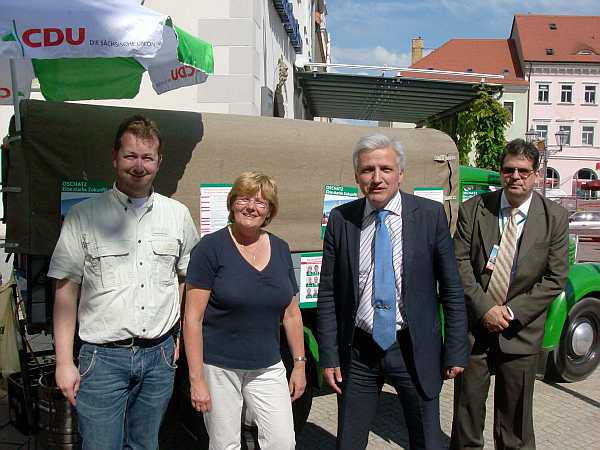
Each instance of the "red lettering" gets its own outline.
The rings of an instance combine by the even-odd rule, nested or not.
[[[172,80],[176,80],[179,78],[185,78],[190,77],[194,75],[196,71],[196,69],[190,66],[181,66],[179,67],[171,70],[171,78]]]
[[[61,45],[64,41],[64,35],[63,31],[57,28],[45,28],[43,31],[43,42],[45,47],[56,46]]]
[[[2,99],[11,97],[11,90],[8,88],[4,87],[0,87],[0,98]]]
[[[74,39],[73,35],[74,33],[73,28],[66,28],[66,40],[69,44],[74,45],[78,45],[82,44],[85,38],[85,28],[79,26],[78,31],[78,36],[76,40]]]
[[[30,47],[36,48],[42,46],[41,42],[35,42],[31,40],[32,35],[37,34],[41,34],[42,30],[37,28],[33,28],[35,29],[29,29],[24,32],[22,36],[22,39],[25,44],[26,45]]]

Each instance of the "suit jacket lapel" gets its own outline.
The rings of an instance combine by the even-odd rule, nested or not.
[[[491,194],[482,197],[482,204],[478,211],[479,217],[479,228],[480,236],[486,255],[486,260],[489,259],[492,247],[500,242],[499,221],[501,190]]]
[[[359,264],[360,242],[360,237],[363,215],[366,202],[366,198],[362,198],[357,205],[348,216],[348,221],[346,233],[350,272],[352,276],[354,294],[355,308],[356,309],[358,305],[359,279]]]
[[[412,261],[414,254],[415,246],[418,240],[416,237],[419,235],[416,223],[416,211],[418,207],[413,197],[401,191],[402,207],[401,216],[402,214],[402,297],[405,298],[406,289],[407,271],[408,268],[413,267]]]
[[[517,268],[518,268],[532,248],[536,240],[534,235],[542,235],[542,227],[544,226],[545,218],[545,211],[541,199],[538,194],[534,192],[528,213],[527,219],[524,225],[523,232],[521,236],[517,259]]]

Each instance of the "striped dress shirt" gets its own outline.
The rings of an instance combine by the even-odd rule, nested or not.
[[[374,255],[374,242],[376,210],[367,199],[361,225],[359,263],[359,303],[355,321],[356,326],[372,334],[373,314],[372,304],[373,298]],[[401,214],[402,208],[401,196],[399,192],[382,208],[391,212],[384,221],[389,231],[392,244],[393,258],[393,264],[395,276],[397,308],[396,313],[397,330],[404,328],[407,324],[403,314],[402,293],[402,269],[403,265],[402,250],[402,218]]]

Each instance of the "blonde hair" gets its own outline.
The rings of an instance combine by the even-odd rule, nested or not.
[[[229,213],[229,222],[234,223],[233,205],[238,197],[252,197],[259,193],[269,203],[269,214],[261,226],[266,227],[278,213],[278,207],[277,186],[275,180],[269,176],[258,172],[248,171],[240,174],[234,183],[232,188],[229,193],[227,199],[227,206]]]

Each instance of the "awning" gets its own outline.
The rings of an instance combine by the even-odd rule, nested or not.
[[[476,98],[483,85],[493,93],[502,91],[502,84],[487,84],[400,77],[391,77],[315,72],[297,72],[296,76],[313,115],[322,117],[382,121],[421,123],[432,117],[442,118],[466,109],[471,101]]]
[[[581,185],[581,189],[585,190],[596,191],[600,191],[600,180],[596,179],[597,180],[590,180],[582,183]]]

